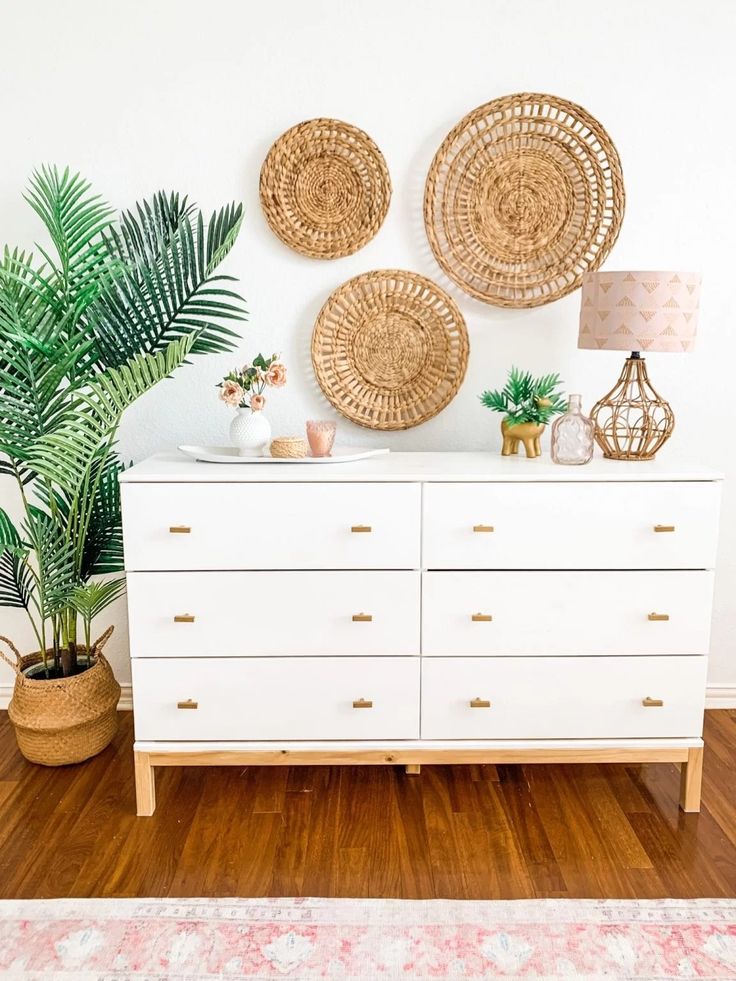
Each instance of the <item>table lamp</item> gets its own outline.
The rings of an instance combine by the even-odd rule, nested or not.
[[[596,403],[590,414],[595,426],[595,437],[606,458],[625,460],[651,460],[668,438],[674,429],[674,414],[670,406],[650,384],[643,352],[687,352],[693,348],[697,325],[701,276],[691,272],[600,272],[587,273],[583,276],[578,347],[584,349],[630,351],[618,381],[612,390]]]

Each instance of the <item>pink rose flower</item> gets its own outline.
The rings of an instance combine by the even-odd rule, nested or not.
[[[229,380],[222,382],[219,398],[231,407],[237,407],[242,398],[244,393],[242,387],[236,382]]]
[[[282,387],[286,382],[286,367],[281,363],[278,362],[271,365],[266,374],[265,379],[266,383],[273,387]]]
[[[266,400],[264,396],[260,394],[253,394],[250,399],[250,406],[253,411],[257,411],[262,409],[265,405]]]

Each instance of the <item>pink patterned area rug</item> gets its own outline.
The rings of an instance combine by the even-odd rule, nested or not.
[[[451,979],[462,978],[589,979],[736,979],[736,900],[593,901],[561,900],[491,902],[310,899],[134,900],[41,900],[0,902],[0,978],[44,981],[63,978],[84,981],[248,979]]]

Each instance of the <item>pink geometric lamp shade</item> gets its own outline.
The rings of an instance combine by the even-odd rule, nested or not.
[[[587,272],[583,277],[578,347],[584,349],[682,353],[692,350],[697,328],[701,276],[692,272]]]

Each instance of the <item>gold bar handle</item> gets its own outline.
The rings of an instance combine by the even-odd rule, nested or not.
[[[373,708],[373,701],[360,698],[352,702],[353,709],[368,709]]]
[[[473,698],[469,703],[470,708],[490,708],[491,704],[489,700],[478,698]]]
[[[177,702],[177,709],[189,709],[194,710],[198,709],[198,702],[191,699],[186,699],[188,700]]]
[[[670,533],[675,532],[675,525],[656,524],[653,529],[655,533]]]
[[[173,534],[187,534],[191,533],[191,526],[177,525],[169,527],[169,532]]]
[[[352,614],[352,622],[372,622],[373,616],[369,614],[360,613],[358,614]]]
[[[175,615],[173,619],[175,623],[195,623],[195,616],[188,614],[182,614],[180,615]]]
[[[668,614],[662,614],[654,612],[648,614],[648,620],[652,622],[665,621],[669,621],[670,618]]]
[[[476,613],[471,615],[471,622],[491,622],[493,618],[492,615],[484,614],[480,613]]]
[[[642,707],[663,707],[664,703],[662,699],[658,699],[646,697],[642,700]]]
[[[351,526],[351,533],[372,533],[372,526],[368,525],[355,525]]]
[[[473,532],[478,533],[491,533],[495,531],[494,526],[482,524],[478,524],[473,526]]]

